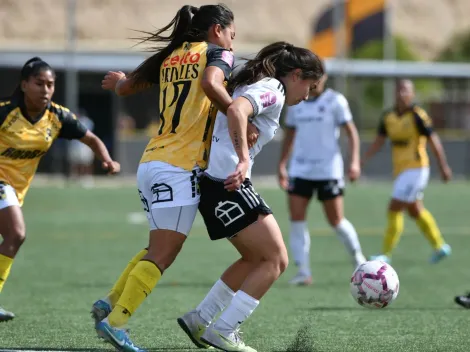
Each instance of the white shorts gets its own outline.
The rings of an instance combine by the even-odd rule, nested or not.
[[[156,229],[166,229],[175,231],[187,235],[191,228],[197,213],[200,198],[199,185],[199,177],[201,172],[198,167],[190,171],[185,170],[160,161],[154,161],[140,164],[138,168],[137,175],[138,192],[148,219],[151,230]]]
[[[0,183],[0,209],[3,209],[12,206],[20,206],[20,204],[15,191],[13,187],[7,184]]]
[[[412,203],[423,198],[423,192],[427,185],[429,178],[430,171],[428,167],[422,168],[409,169],[404,171],[398,175],[394,183],[392,198],[404,202],[408,203]]]

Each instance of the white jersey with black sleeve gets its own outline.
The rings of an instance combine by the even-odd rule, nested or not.
[[[253,84],[237,88],[232,96],[234,100],[240,97],[246,98],[252,104],[254,113],[251,121],[259,129],[259,137],[255,145],[249,150],[250,156],[250,165],[246,177],[250,178],[255,156],[260,152],[264,145],[271,141],[279,128],[279,120],[282,108],[285,101],[285,89],[283,84],[279,80],[272,78],[265,78]],[[239,161],[238,156],[233,146],[229,131],[227,116],[220,112],[217,115],[214,128],[208,168],[205,173],[214,179],[225,180],[230,174],[234,172]]]
[[[289,167],[289,177],[298,178],[309,180],[338,180],[344,178],[344,167],[339,142],[340,126],[352,121],[352,115],[346,98],[340,93],[331,89],[326,89],[321,95],[314,99],[310,99],[288,109],[285,122],[286,127],[296,129],[292,155]]]

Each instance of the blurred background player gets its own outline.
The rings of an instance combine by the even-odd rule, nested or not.
[[[93,167],[94,155],[93,151],[81,142],[76,140],[71,140],[68,149],[68,157],[70,165],[70,174],[80,182],[82,186],[86,188],[93,187]],[[92,132],[94,128],[94,123],[85,110],[80,109],[77,118],[82,125]]]
[[[111,173],[118,173],[121,165],[112,160],[103,142],[78,121],[74,114],[67,109],[51,101],[54,93],[56,74],[50,66],[39,58],[35,57],[27,61],[21,71],[20,83],[11,97],[0,102],[0,231],[3,241],[0,245],[0,293],[8,277],[13,261],[25,239],[25,224],[21,207],[40,160],[57,138],[76,139],[90,148],[103,163],[103,167]],[[13,313],[0,308],[0,321],[6,321],[14,318]]]
[[[309,100],[288,108],[285,123],[285,134],[279,164],[279,182],[282,188],[288,191],[288,199],[291,223],[290,238],[290,245],[294,260],[299,269],[297,274],[289,283],[302,285],[311,284],[312,280],[310,265],[310,235],[306,219],[308,206],[313,195],[317,193],[318,199],[322,204],[327,220],[345,246],[352,259],[355,268],[365,261],[357,233],[353,225],[344,216],[343,196],[344,192],[344,166],[339,143],[340,127],[344,130],[348,138],[350,154],[348,172],[349,180],[354,181],[360,177],[360,143],[358,133],[346,98],[340,93],[329,88],[325,89],[327,78],[326,74],[310,96]],[[292,157],[287,172],[287,164],[292,150]]]
[[[225,87],[232,70],[234,59],[231,49],[235,33],[234,15],[230,9],[223,5],[208,5],[197,7],[186,5],[181,8],[170,23],[145,39],[159,44],[155,54],[147,59],[127,77],[122,73],[109,73],[102,84],[104,88],[115,90],[118,95],[128,95],[156,84],[160,84],[160,123],[158,133],[149,142],[143,154],[137,173],[138,190],[150,227],[148,248],[139,252],[129,263],[107,297],[95,302],[92,308],[97,333],[120,351],[141,351],[131,341],[125,329],[128,320],[151,292],[178,255],[194,222],[200,198],[198,183],[199,173],[206,167],[215,119],[214,106],[225,113],[232,100]],[[171,29],[168,37],[162,34]]]
[[[300,48],[284,42],[276,42],[262,49],[254,59],[248,61],[242,69],[229,83],[229,91],[233,92],[234,101],[227,110],[226,114],[218,113],[213,133],[218,142],[212,144],[208,167],[201,177],[201,200],[199,208],[211,240],[228,239],[242,256],[225,271],[206,297],[197,308],[178,319],[178,323],[198,347],[204,347],[204,342],[223,351],[234,351],[257,352],[245,344],[239,334],[240,325],[250,317],[262,298],[287,267],[288,257],[281,231],[270,209],[254,188],[250,179],[254,159],[264,146],[273,139],[279,126],[279,118],[284,104],[294,105],[308,98],[310,92],[324,73],[322,62],[308,49]],[[252,118],[260,133],[257,143],[250,150],[246,138],[248,122]],[[221,316],[214,322],[215,316],[223,310]]]
[[[388,221],[384,239],[382,253],[371,258],[390,263],[392,251],[397,244],[404,228],[404,220],[403,211],[407,211],[410,217],[414,219],[417,225],[431,245],[434,251],[430,259],[431,263],[436,263],[445,257],[451,255],[451,248],[444,240],[433,216],[423,205],[422,198],[429,179],[429,160],[426,148],[428,140],[437,160],[443,182],[448,182],[452,176],[451,170],[447,163],[446,156],[439,137],[432,127],[432,121],[425,111],[414,103],[415,93],[413,82],[407,79],[400,79],[396,85],[396,100],[394,108],[385,112],[380,122],[377,136],[365,154],[363,159],[364,163],[379,151],[388,136],[392,146],[393,173],[395,178],[391,200],[388,207]]]

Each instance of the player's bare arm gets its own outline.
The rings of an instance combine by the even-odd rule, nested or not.
[[[382,135],[377,135],[375,139],[366,152],[363,157],[361,163],[363,165],[379,151],[383,146],[386,140],[386,136]]]
[[[352,182],[359,178],[361,174],[360,157],[360,141],[358,132],[354,122],[351,121],[346,123],[343,127],[346,132],[348,139],[350,154],[350,162],[348,170],[349,178]]]
[[[429,142],[432,150],[437,159],[441,174],[441,176],[444,182],[451,180],[452,176],[452,171],[448,164],[445,152],[440,139],[437,133],[433,132],[429,138]]]
[[[224,84],[225,76],[223,70],[218,67],[213,66],[205,68],[201,84],[201,86],[207,96],[215,106],[218,110],[225,114],[227,113],[227,109],[233,100],[227,91]]]
[[[87,131],[85,136],[79,140],[92,149],[94,153],[102,162],[102,167],[107,170],[109,174],[115,174],[120,172],[120,164],[112,159],[106,147],[100,138],[98,138],[95,134],[90,131]]]
[[[105,76],[102,82],[102,88],[106,90],[110,90],[115,92],[119,96],[125,96],[132,95],[150,88],[153,85],[150,83],[136,83],[133,78],[127,78],[123,72],[119,71],[117,72],[113,71],[109,71]]]
[[[247,129],[248,119],[254,113],[252,104],[245,98],[242,97],[237,99],[231,104],[227,110],[227,118],[229,130],[233,145],[239,159],[239,162],[234,173],[230,175],[225,182],[225,189],[233,191],[238,189],[245,179],[246,174],[250,161],[249,150],[246,135],[247,137]]]
[[[284,136],[282,145],[281,154],[278,167],[278,180],[280,185],[282,189],[286,190],[288,186],[288,181],[287,164],[291,153],[296,131],[295,128],[288,127],[284,129]]]

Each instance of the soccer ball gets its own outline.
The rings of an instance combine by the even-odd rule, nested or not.
[[[399,281],[398,276],[394,269],[388,264],[384,262],[376,260],[368,261],[358,266],[352,275],[350,285],[350,292],[356,302],[365,307],[372,308],[384,308],[391,304],[397,297],[399,290]]]

